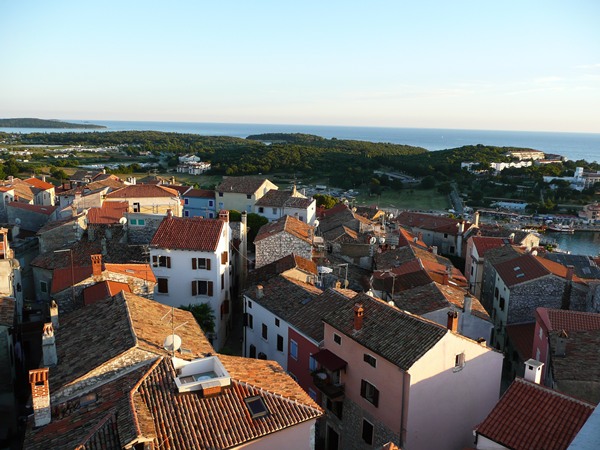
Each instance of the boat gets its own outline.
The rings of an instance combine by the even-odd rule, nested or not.
[[[547,231],[557,232],[568,233],[574,233],[574,229],[572,225],[560,224],[549,224],[547,227]]]

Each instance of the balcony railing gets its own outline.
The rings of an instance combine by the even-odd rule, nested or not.
[[[315,386],[325,395],[333,401],[339,401],[343,400],[345,393],[345,388],[343,384],[337,384],[333,382],[330,375],[325,371],[318,371],[313,374],[313,381]]]

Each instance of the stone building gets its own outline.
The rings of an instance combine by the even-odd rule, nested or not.
[[[256,252],[256,269],[293,253],[311,261],[313,254],[314,227],[291,216],[286,216],[262,226],[259,231],[254,241]]]

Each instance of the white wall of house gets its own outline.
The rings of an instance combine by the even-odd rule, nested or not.
[[[316,420],[310,420],[291,427],[286,428],[275,433],[268,434],[267,436],[233,448],[237,449],[276,450],[280,450],[284,448],[287,450],[310,450],[314,449],[314,432]]]
[[[267,359],[277,361],[287,371],[288,349],[288,323],[261,305],[251,298],[244,296],[244,312],[246,315],[246,324],[244,336],[244,356],[250,357],[250,346],[254,345],[257,356],[263,352]],[[277,349],[278,335],[282,337],[282,350]],[[263,338],[263,325],[267,327],[267,338]],[[280,325],[275,325],[277,320]]]
[[[506,447],[483,436],[478,434],[477,436],[476,449],[479,450],[508,450],[508,447]]]
[[[177,217],[182,217],[182,207],[180,199],[177,197],[140,197],[118,198],[106,198],[104,202],[115,201],[127,201],[129,204],[129,212],[137,212],[151,214],[165,215],[169,209],[171,210],[173,215]]]
[[[313,225],[316,218],[316,201],[314,200],[308,208],[272,207],[274,206],[254,206],[254,212],[267,218],[270,222],[278,219],[286,215],[292,216],[301,221]]]
[[[211,305],[215,318],[215,332],[212,343],[216,350],[220,350],[224,344],[227,336],[226,327],[231,315],[231,308],[230,289],[232,281],[230,242],[230,228],[226,225],[216,250],[212,252],[206,252],[150,248],[150,262],[154,274],[157,279],[154,295],[154,299],[161,303],[176,307],[184,305],[206,303]],[[194,271],[192,264],[192,258],[202,258],[210,260],[210,270],[198,268]],[[229,313],[221,315],[221,306],[226,300],[229,301]],[[212,296],[208,295],[208,283],[212,283]],[[192,282],[196,282],[196,295],[193,295]],[[226,262],[222,263],[222,255],[227,252]],[[167,292],[161,292],[164,288],[165,282]],[[166,267],[168,260],[170,267]],[[156,257],[158,263],[154,263]]]

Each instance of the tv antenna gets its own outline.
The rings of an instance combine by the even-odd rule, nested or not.
[[[181,346],[182,342],[181,337],[175,334],[175,330],[187,324],[187,322],[182,323],[176,327],[174,325],[174,307],[172,307],[170,313],[168,312],[161,318],[161,322],[170,314],[171,316],[171,329],[172,333],[166,337],[163,343],[163,347],[166,351],[171,353],[171,356],[174,356],[175,351],[179,350]]]

